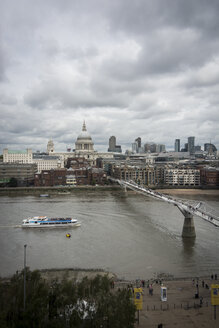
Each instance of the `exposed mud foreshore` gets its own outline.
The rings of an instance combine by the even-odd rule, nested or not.
[[[67,187],[63,186],[47,187],[27,187],[5,188],[0,188],[0,196],[18,196],[29,195],[40,196],[41,194],[58,195],[65,195],[83,192],[88,191],[90,192],[95,191],[115,191],[122,190],[121,186],[117,185],[109,185],[99,186],[101,185],[96,186],[84,185],[86,186]],[[171,187],[172,188],[153,188],[162,193],[172,195],[200,195],[219,196],[219,189],[211,189],[187,188],[189,189],[183,188],[184,189],[178,188],[175,189]],[[133,191],[129,190],[127,191],[133,194]]]
[[[219,189],[157,189],[157,191],[158,191],[165,194],[174,195],[206,195],[219,196]]]
[[[110,191],[117,190],[121,189],[121,187],[117,185],[112,185],[96,186],[84,185],[86,186],[67,187],[63,186],[47,187],[27,187],[5,188],[0,188],[0,196],[16,196],[29,195],[40,196],[41,194],[58,195],[65,195],[82,192],[89,191],[96,191],[100,190],[103,191]]]

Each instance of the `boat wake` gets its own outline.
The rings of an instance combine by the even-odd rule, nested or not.
[[[9,228],[20,228],[23,226],[19,225],[0,225],[0,229]]]

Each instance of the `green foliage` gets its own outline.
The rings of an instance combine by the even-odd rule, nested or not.
[[[94,179],[93,178],[90,184],[93,186],[97,185],[96,184],[96,180]]]
[[[97,328],[133,328],[135,319],[135,307],[132,301],[131,294],[127,289],[119,290],[110,288],[110,281],[108,277],[98,275],[93,279],[89,280],[86,276],[81,282],[77,283],[65,279],[62,283],[56,281],[49,285],[41,277],[39,271],[31,271],[26,269],[26,306],[24,311],[24,272],[15,274],[7,284],[0,281],[0,327],[5,328],[59,328],[63,327],[86,328],[90,327]]]
[[[9,186],[10,187],[17,187],[18,183],[16,178],[12,177],[11,179],[10,177]]]

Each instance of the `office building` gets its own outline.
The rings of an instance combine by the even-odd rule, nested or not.
[[[9,183],[11,178],[12,178],[16,179],[18,186],[28,186],[33,184],[34,182],[34,176],[37,171],[37,165],[32,163],[0,163],[0,183]]]
[[[121,147],[120,145],[116,145],[116,138],[115,136],[111,136],[109,139],[109,145],[108,152],[116,152],[121,153],[122,151]]]
[[[175,139],[175,147],[174,148],[175,152],[180,152],[180,139]]]
[[[116,137],[115,136],[111,136],[109,139],[109,146],[108,151],[110,152],[114,152],[116,145]]]
[[[133,142],[135,143],[132,143],[132,153],[135,153],[135,155],[138,151],[138,146],[137,142]]]
[[[195,152],[195,137],[193,136],[189,137],[188,138],[188,152],[191,154],[189,155],[193,155]]]
[[[135,139],[136,144],[137,142],[137,147],[140,148],[141,148],[141,138],[139,137]]]
[[[158,153],[167,151],[166,150],[165,145],[161,144],[157,144],[156,147],[156,152]]]

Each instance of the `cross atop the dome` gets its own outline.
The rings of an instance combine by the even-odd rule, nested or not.
[[[84,120],[83,124],[82,131],[88,131],[86,129],[86,125]]]

